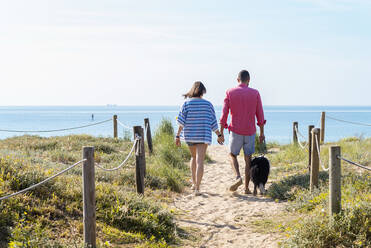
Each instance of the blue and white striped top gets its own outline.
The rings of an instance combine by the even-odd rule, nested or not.
[[[213,105],[208,101],[204,99],[198,98],[191,98],[186,100],[182,106],[177,119],[178,124],[183,127],[181,138],[187,142],[191,142],[211,144],[212,140],[212,131],[216,131],[218,128],[217,120],[215,115],[215,111]]]

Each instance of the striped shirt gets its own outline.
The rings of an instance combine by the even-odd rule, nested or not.
[[[208,101],[204,99],[200,98],[191,98],[186,100],[182,106],[177,119],[178,124],[183,127],[181,138],[188,142],[202,143],[211,144],[212,140],[212,131],[218,130],[218,126],[214,108],[212,104]]]

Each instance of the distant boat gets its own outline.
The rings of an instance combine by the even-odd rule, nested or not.
[[[117,107],[119,105],[115,104],[108,104],[105,106],[110,107]]]

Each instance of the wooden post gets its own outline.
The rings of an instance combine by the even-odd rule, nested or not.
[[[293,122],[293,143],[296,144],[298,143],[298,139],[296,129],[298,129],[298,122]]]
[[[95,198],[95,175],[94,152],[94,147],[83,147],[83,158],[87,160],[83,162],[83,223],[84,243],[86,247],[96,247],[96,221]]]
[[[318,128],[314,128],[312,131],[312,145],[311,164],[310,183],[310,191],[313,192],[314,188],[314,187],[318,187],[318,183],[319,165],[319,158],[318,156],[320,147],[317,147],[317,145],[316,138],[318,142],[318,145],[320,141],[319,132],[320,134],[320,129]]]
[[[330,163],[329,174],[329,214],[331,215],[339,213],[341,209],[341,162],[339,158],[338,157],[341,153],[340,146],[331,146],[329,149],[329,159]]]
[[[135,138],[139,136],[140,138],[139,142],[136,143],[135,152],[136,150],[136,179],[137,193],[142,194],[144,194],[144,179],[146,163],[145,158],[144,134],[143,130],[144,129],[140,126],[134,126],[133,129]]]
[[[323,111],[321,115],[321,123],[320,138],[320,142],[323,143],[324,143],[325,131],[325,112]]]
[[[314,125],[309,125],[308,128],[308,156],[309,154],[308,159],[308,167],[310,173],[311,167],[311,160],[312,144],[312,130],[314,127]]]
[[[118,137],[117,124],[117,115],[114,115],[113,118],[113,137],[116,138]]]
[[[153,146],[151,132],[149,120],[149,118],[145,118],[144,121],[144,126],[146,130],[147,144],[148,144],[149,154],[152,154],[153,152]]]

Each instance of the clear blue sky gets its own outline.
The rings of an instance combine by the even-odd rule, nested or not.
[[[179,105],[183,101],[180,94],[187,92],[194,81],[199,80],[205,83],[208,91],[205,97],[217,105],[221,105],[225,94],[225,90],[236,85],[236,77],[239,70],[248,69],[252,76],[251,87],[260,89],[264,105],[371,105],[371,81],[369,76],[371,69],[371,0],[295,0],[273,1],[222,1],[212,0],[195,1],[85,0],[44,1],[36,0],[1,0],[0,5],[0,74],[1,90],[0,105],[103,105],[107,104],[130,105]]]

